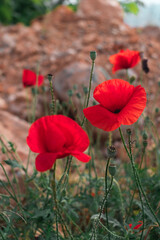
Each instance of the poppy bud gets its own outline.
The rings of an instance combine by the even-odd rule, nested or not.
[[[130,135],[132,134],[130,133],[132,133],[130,128],[126,130],[127,134]]]
[[[159,112],[159,108],[156,108],[155,111],[157,114]]]
[[[143,135],[143,140],[147,140],[148,136],[146,132],[144,132]]]
[[[108,157],[113,158],[116,156],[116,150],[114,146],[109,146],[107,150],[108,150]]]
[[[48,74],[48,80],[51,81],[53,76],[52,74]]]
[[[76,95],[79,100],[81,98],[81,94],[79,93],[76,94]]]
[[[142,69],[146,74],[150,71],[148,65],[148,59],[142,59]]]
[[[77,90],[77,85],[75,83],[73,86],[74,91],[75,90]]]
[[[73,92],[70,88],[70,90],[68,90],[68,96],[71,97],[73,96]]]
[[[91,51],[90,53],[90,57],[92,61],[95,61],[96,57],[96,52],[95,51]]]
[[[88,92],[88,88],[87,87],[83,87],[84,94],[86,95]]]
[[[116,173],[116,165],[114,164],[110,164],[109,168],[109,172],[112,177],[114,177]]]

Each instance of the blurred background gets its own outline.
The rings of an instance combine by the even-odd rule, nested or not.
[[[48,113],[47,105],[50,100],[48,92],[49,90],[49,84],[46,77],[48,73],[52,73],[54,77],[53,81],[54,85],[54,90],[58,100],[61,105],[59,105],[58,113],[63,113],[68,107],[77,109],[79,116],[82,117],[82,107],[86,93],[85,89],[88,85],[91,63],[89,56],[90,51],[96,51],[97,55],[93,81],[92,92],[96,85],[107,79],[116,78],[120,78],[125,79],[126,75],[125,71],[119,71],[115,74],[112,73],[112,66],[109,61],[109,56],[118,52],[123,49],[137,50],[144,53],[144,57],[148,59],[150,71],[148,74],[143,73],[143,81],[139,82],[142,75],[141,63],[133,69],[129,71],[130,76],[134,76],[136,85],[141,83],[146,89],[148,96],[147,108],[144,113],[144,117],[148,114],[154,119],[156,126],[160,127],[160,114],[159,110],[160,104],[159,94],[160,82],[160,46],[159,42],[160,36],[160,4],[158,0],[133,1],[101,0],[81,0],[77,1],[65,0],[30,0],[26,1],[22,0],[1,0],[0,3],[0,131],[1,135],[14,143],[20,156],[26,161],[28,152],[26,144],[26,138],[30,124],[28,122],[28,112],[32,112],[33,93],[31,89],[24,89],[22,83],[22,73],[24,68],[37,72],[37,64],[39,67],[39,73],[45,76],[44,86],[39,91],[36,113],[36,119]],[[139,122],[141,128],[144,124],[144,118],[141,118]],[[114,140],[117,141],[119,137],[115,130],[114,135]],[[94,101],[91,93],[90,106]],[[73,116],[73,110],[68,112]],[[105,136],[107,139],[107,132]]]

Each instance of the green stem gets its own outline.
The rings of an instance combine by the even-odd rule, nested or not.
[[[105,178],[105,193],[107,196],[108,182],[108,171],[110,160],[110,158],[108,158],[107,165],[106,164]],[[105,202],[106,210],[105,208],[106,212],[105,210],[106,214],[107,228],[109,228],[108,214],[107,207],[107,198],[106,198]],[[112,184],[113,178],[112,176],[111,182]],[[110,240],[110,233],[108,237],[109,237],[109,240]],[[110,190],[109,188],[108,193]],[[112,186],[112,185],[113,184],[109,185]]]
[[[91,240],[93,239],[93,235],[95,240],[95,237],[96,231],[99,225],[102,214],[107,201],[108,195],[111,189],[113,181],[113,175],[111,178],[111,182],[109,187],[107,190],[107,174],[110,161],[110,157],[107,162],[105,174],[105,195],[102,202],[101,207],[101,208],[98,218],[95,222],[94,224],[94,228],[90,239]],[[108,219],[107,210],[106,212],[107,228],[108,226]]]
[[[125,141],[120,127],[119,126],[119,130],[121,138],[121,139],[125,148],[126,152],[127,153],[129,158],[130,158],[130,154],[125,143]]]
[[[126,237],[118,236],[118,235],[112,232],[105,226],[104,226],[102,222],[99,222],[100,225],[111,235],[115,238],[120,239],[129,239]]]
[[[37,64],[36,79],[35,93],[33,107],[32,124],[35,120],[36,114],[37,99],[38,93],[38,80],[39,68],[39,64]]]
[[[159,220],[155,214],[149,202],[148,201],[147,197],[143,189],[138,173],[136,169],[134,161],[132,155],[130,157],[130,155],[126,146],[123,135],[120,128],[119,129],[121,137],[123,143],[127,153],[131,161],[131,163],[134,175],[136,182],[137,188],[138,186],[139,194],[140,192],[141,191],[145,199],[147,205],[150,211],[154,217],[159,226],[160,226],[160,224]]]
[[[69,161],[69,157],[68,155],[65,168],[64,172],[57,185],[57,190],[59,190],[63,181],[63,180],[67,173],[70,160]]]
[[[118,181],[116,181],[115,177],[113,180],[117,187],[119,194],[121,205],[121,210],[123,222],[124,225],[125,223],[124,224],[125,215],[125,211],[123,201],[121,190],[119,185]]]
[[[132,154],[131,139],[131,134],[129,134],[129,139],[128,137],[129,143],[130,157],[132,168],[136,182],[136,183],[138,190],[141,203],[142,209],[142,216],[143,226],[141,235],[140,240],[142,240],[144,229],[144,206],[143,202],[140,187],[139,189],[138,179],[137,177],[135,164]]]
[[[53,171],[53,178],[51,183],[52,185],[53,196],[54,200],[55,208],[56,222],[56,239],[59,240],[58,227],[58,205],[57,201],[56,188],[56,184],[55,179],[56,181],[55,177],[56,163],[55,161]]]
[[[90,74],[89,87],[88,94],[85,107],[86,109],[88,107],[90,96],[91,90],[91,86],[93,75],[93,73],[95,62],[93,59],[92,62],[91,70]],[[83,126],[85,120],[85,116],[84,116],[81,123],[81,126]]]
[[[50,90],[52,99],[52,113],[53,115],[56,114],[56,103],[54,91],[53,89],[52,76],[51,74],[48,74],[48,78],[50,86]]]

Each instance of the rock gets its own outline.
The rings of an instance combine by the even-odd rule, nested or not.
[[[116,0],[95,0],[97,1],[89,0],[81,0],[79,4],[78,13],[78,15],[82,17],[86,17],[90,18],[90,17],[98,19],[101,21],[106,22],[106,28],[107,30],[109,26],[112,21],[114,21],[114,19],[121,19],[121,23],[123,20],[123,14],[122,9],[119,4]]]
[[[75,105],[80,107],[80,101],[84,101],[84,96],[83,87],[87,87],[88,89],[89,84],[91,65],[79,62],[75,62],[66,67],[61,71],[55,75],[54,82],[54,86],[56,93],[58,97],[61,101],[68,101],[69,99],[68,94],[68,90],[73,90],[73,88],[76,84],[77,88],[73,97],[73,101]],[[91,92],[90,103],[91,105],[93,102],[93,91],[98,84],[106,80],[106,79],[103,73],[102,74],[102,69],[98,66],[96,66],[94,72],[93,76]],[[76,93],[80,93],[82,97],[82,99],[81,100],[76,97]]]
[[[5,110],[9,107],[8,106],[5,100],[1,98],[0,99],[0,110],[3,109],[1,110]]]
[[[1,110],[0,111],[0,136],[1,140],[5,143],[9,150],[9,146],[8,141],[12,142],[13,143],[15,148],[16,148],[16,151],[21,159],[21,160],[25,167],[27,163],[27,161],[29,149],[26,142],[26,138],[28,134],[28,130],[30,125],[25,121],[5,111]],[[7,160],[7,156],[6,155],[1,153],[0,155],[1,163],[3,163],[5,167],[6,165],[3,161],[3,160]],[[31,163],[30,161],[29,172],[30,174],[33,170],[33,162],[34,164],[33,158]],[[4,176],[4,172],[3,174],[1,167],[0,170],[0,172],[1,180]],[[11,168],[7,166],[7,170],[9,175],[11,174]],[[9,155],[13,160],[13,156],[9,154]],[[15,157],[20,161],[19,158]],[[1,147],[2,149],[2,144]]]

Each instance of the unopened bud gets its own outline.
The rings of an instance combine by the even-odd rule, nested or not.
[[[68,96],[71,97],[73,96],[73,92],[70,88],[70,90],[68,90]]]
[[[114,146],[109,146],[107,150],[108,150],[108,157],[113,158],[116,156],[116,150]]]
[[[155,111],[157,114],[159,112],[159,108],[156,108]]]
[[[126,130],[127,134],[130,135],[132,134],[130,133],[132,133],[130,128]]]
[[[83,87],[84,94],[86,95],[88,92],[88,88],[87,87]]]
[[[81,94],[80,93],[76,93],[77,98],[80,99],[81,98]]]
[[[95,61],[96,57],[96,52],[95,51],[91,51],[90,53],[90,57],[92,61]]]
[[[109,169],[109,171],[110,175],[114,177],[116,173],[116,165],[114,164],[110,164]]]
[[[48,80],[51,81],[53,76],[52,74],[48,74]]]
[[[147,140],[148,136],[146,132],[144,132],[143,135],[143,139],[146,140]]]

